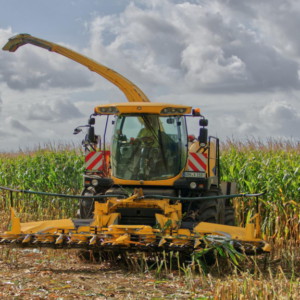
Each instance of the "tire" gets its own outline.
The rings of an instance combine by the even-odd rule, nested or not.
[[[225,207],[225,225],[234,226],[235,226],[235,211],[234,207],[227,207],[229,206]]]
[[[84,199],[84,198],[80,200],[79,205],[79,218],[82,219],[93,219],[93,214],[95,205],[94,204],[94,199]],[[88,187],[90,188],[85,189],[81,192],[81,196],[91,196],[96,195],[96,192],[94,188],[92,187]]]
[[[194,222],[194,224],[199,224],[197,223],[203,222],[219,224],[224,224],[225,222],[225,204],[224,199],[211,199],[207,200],[202,200],[196,201],[192,204],[190,208],[190,212],[194,213],[193,218],[189,217],[189,220]],[[203,197],[208,197],[217,196],[221,194],[221,192],[217,191],[211,191],[204,194],[203,193]]]
[[[194,222],[195,225],[201,222],[204,222],[218,224],[225,224],[225,199],[210,199],[208,200],[200,200],[195,203],[194,206],[197,212],[195,216],[196,216]],[[211,251],[203,255],[204,262],[207,266],[211,266],[215,264],[216,260],[215,252]],[[210,191],[202,195],[204,197],[209,197],[222,195],[222,191]]]

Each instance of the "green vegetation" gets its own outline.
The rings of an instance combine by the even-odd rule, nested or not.
[[[239,141],[230,141],[222,147],[220,165],[223,181],[233,181],[237,182],[237,189],[241,192],[248,192],[252,193],[264,191],[267,191],[266,195],[260,198],[260,213],[262,224],[262,229],[266,236],[294,237],[299,239],[300,203],[300,143],[296,143],[277,141],[270,141],[265,145],[256,141],[248,141],[244,144]],[[255,212],[256,203],[254,199],[234,200],[234,205],[236,209],[237,224],[243,226]]]
[[[25,153],[21,152],[17,153],[4,153],[0,155],[0,185],[13,188],[40,191],[78,195],[82,187],[82,176],[84,169],[84,156],[81,150],[70,147],[59,147],[56,149],[52,147],[48,147],[45,149],[38,149]],[[77,201],[73,199],[64,198],[56,200],[50,197],[31,195],[18,195],[14,193],[16,210],[21,213],[34,214],[35,219],[44,219],[45,214],[50,218],[73,217],[77,208]],[[8,192],[1,191],[4,200],[0,204],[0,208],[9,208],[9,196]]]

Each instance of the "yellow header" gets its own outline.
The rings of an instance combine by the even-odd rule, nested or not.
[[[55,52],[64,56],[79,63],[102,76],[115,85],[124,93],[127,98],[129,102],[150,102],[150,101],[141,89],[140,89],[133,83],[118,73],[111,69],[93,60],[65,47],[59,45],[48,41],[37,38],[28,34],[19,34],[9,39],[9,40],[2,49],[5,51],[15,52],[19,47],[27,44],[31,44],[48,50],[52,52]]]
[[[154,103],[136,102],[134,103],[118,103],[99,105],[95,107],[95,114],[108,115],[131,114],[152,114],[167,115],[165,116],[172,115],[182,115],[191,113],[191,106],[178,105],[166,103]]]

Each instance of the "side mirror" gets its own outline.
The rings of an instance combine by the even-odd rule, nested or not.
[[[203,127],[208,126],[208,119],[200,119],[199,124],[201,126],[205,126]]]
[[[208,136],[208,132],[207,128],[200,128],[199,137],[199,142],[200,146],[202,144],[207,144]]]
[[[81,129],[77,127],[76,129],[75,127],[73,134],[75,135],[83,131],[81,130],[83,129]]]
[[[91,125],[95,125],[95,118],[92,118],[88,119],[88,124]]]
[[[94,127],[89,127],[88,130],[88,136],[87,136],[89,141],[92,143],[95,143],[95,138]]]

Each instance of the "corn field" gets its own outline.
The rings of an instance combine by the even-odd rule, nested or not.
[[[229,261],[215,265],[211,272],[205,274],[201,268],[194,264],[185,266],[173,272],[172,267],[160,264],[154,273],[156,277],[153,281],[164,282],[162,278],[168,278],[173,285],[183,286],[198,299],[299,299],[300,253],[299,249],[300,239],[299,227],[300,217],[300,169],[300,143],[296,143],[271,140],[264,144],[259,141],[252,140],[244,142],[229,140],[221,146],[221,180],[226,181],[233,181],[237,183],[238,192],[247,192],[251,193],[267,191],[265,195],[260,198],[259,206],[263,236],[272,246],[272,250],[267,267],[264,270],[264,259],[260,257],[246,258],[237,269],[235,266],[228,268]],[[4,186],[21,189],[78,195],[82,187],[82,174],[84,170],[84,154],[78,147],[63,145],[56,146],[48,145],[33,150],[21,151],[14,153],[0,153],[0,186]],[[77,200],[65,198],[53,198],[49,196],[28,195],[14,193],[15,206],[23,222],[34,220],[56,219],[74,217],[77,210]],[[233,199],[236,215],[236,225],[243,227],[256,212],[256,198]],[[8,192],[0,191],[0,208],[2,212],[0,219],[0,230],[7,230],[10,220],[9,213],[10,201]],[[0,259],[6,261],[9,268],[14,260],[22,259],[22,251],[11,254],[3,250],[0,254]],[[69,263],[70,258],[60,261],[62,265]],[[63,254],[59,254],[52,259],[54,263]],[[49,252],[46,253],[47,260],[49,265]]]
[[[84,169],[84,155],[80,150],[70,146],[66,146],[52,147],[48,145],[45,149],[39,148],[33,151],[14,153],[6,153],[0,154],[0,185],[3,186],[21,189],[78,195],[82,187],[82,176]],[[66,198],[59,199],[48,196],[28,195],[14,193],[14,204],[17,210],[21,215],[25,213],[25,217],[31,215],[34,220],[41,219],[74,217],[77,209],[77,200]],[[2,191],[2,200],[0,204],[0,209],[7,209],[10,205],[9,193]]]
[[[277,237],[294,238],[299,239],[300,203],[300,143],[285,142],[279,141],[269,141],[267,145],[253,140],[242,143],[239,141],[229,141],[223,145],[221,153],[220,165],[223,181],[236,181],[238,191],[253,193],[267,191],[266,195],[260,198],[259,209],[261,218],[263,234],[267,237]],[[245,225],[250,218],[255,212],[256,203],[254,199],[250,200],[246,199],[233,201],[236,209],[236,217],[237,225]]]
[[[267,191],[266,195],[260,198],[259,205],[263,232],[266,238],[270,236],[273,237],[300,238],[298,224],[300,220],[300,155],[300,145],[296,143],[271,140],[266,144],[253,140],[245,142],[229,140],[222,145],[220,162],[221,174],[221,180],[237,182],[238,191],[251,193]],[[43,148],[39,147],[35,150],[15,153],[0,153],[0,185],[14,188],[21,189],[78,195],[82,187],[82,176],[84,169],[84,154],[78,147],[67,145],[48,145]],[[35,219],[74,217],[77,209],[77,201],[73,199],[61,199],[42,196],[21,194],[16,196],[15,206],[20,213],[33,214]],[[255,199],[233,200],[236,211],[236,224],[243,227],[255,212],[256,204]],[[0,204],[1,209],[9,209],[9,194],[2,191],[2,200]]]

